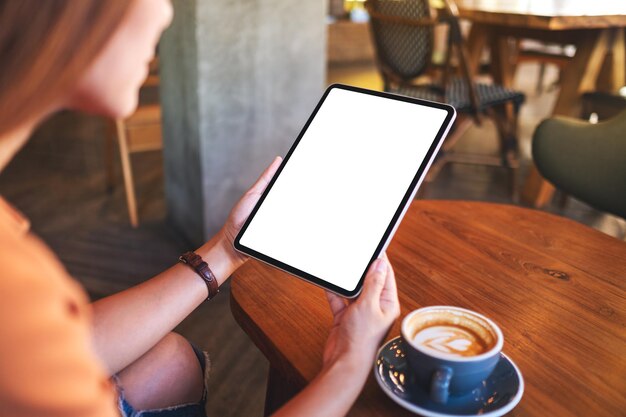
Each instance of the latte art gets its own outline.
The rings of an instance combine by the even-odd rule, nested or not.
[[[487,350],[486,343],[475,334],[466,328],[452,325],[437,325],[425,328],[417,332],[413,340],[414,344],[427,351],[434,352],[452,357],[466,357],[479,355]]]

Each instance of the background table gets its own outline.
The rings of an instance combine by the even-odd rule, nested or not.
[[[469,63],[475,74],[484,45],[489,45],[491,53],[491,66],[495,82],[512,88],[515,66],[513,57],[515,49],[509,44],[508,39],[533,39],[565,45],[572,44],[576,46],[576,52],[570,64],[562,71],[560,79],[560,92],[553,111],[553,115],[580,116],[580,99],[582,91],[596,91],[599,75],[609,52],[613,58],[607,63],[606,79],[599,87],[613,93],[626,84],[625,78],[626,54],[625,40],[626,14],[626,1],[604,0],[584,1],[534,0],[457,0],[461,17],[472,21],[472,26],[468,39]],[[524,201],[538,207],[545,205],[552,198],[553,188],[533,167],[524,187],[522,197]]]
[[[505,337],[504,350],[519,366],[525,378],[526,392],[512,416],[563,416],[568,415],[619,416],[626,410],[626,243],[569,220],[542,212],[517,207],[480,203],[439,201],[414,201],[388,250],[389,257],[395,268],[403,317],[411,310],[428,305],[455,305],[478,311],[499,323]],[[231,292],[231,309],[237,321],[270,362],[266,410],[271,411],[311,380],[320,371],[323,348],[332,320],[324,293],[320,289],[256,261],[250,261],[234,275]],[[371,376],[350,414],[354,416],[407,416],[411,415],[387,398]],[[390,338],[399,334],[399,319],[390,330]]]

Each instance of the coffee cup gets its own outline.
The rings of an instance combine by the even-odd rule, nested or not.
[[[401,333],[407,347],[407,359],[414,378],[430,396],[431,400],[444,405],[450,396],[459,396],[470,392],[491,374],[499,359],[503,344],[503,334],[494,322],[480,314],[463,308],[448,306],[432,306],[416,310],[408,314],[402,321]]]

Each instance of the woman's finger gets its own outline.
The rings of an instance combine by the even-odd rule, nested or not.
[[[267,186],[273,177],[281,163],[283,159],[278,155],[273,161],[266,169],[257,180],[254,185],[250,188],[250,192],[261,193]]]
[[[329,291],[326,291],[326,296],[332,313],[335,317],[343,311],[346,307],[345,300],[341,297]]]
[[[229,220],[232,224],[234,230],[231,234],[233,238],[239,231],[250,214],[254,206],[260,198],[262,193],[269,183],[276,172],[282,160],[282,158],[278,156],[274,160],[266,169],[257,180],[255,184],[248,190],[234,207]]]
[[[363,291],[359,299],[359,301],[363,300],[363,302],[370,302],[375,305],[379,305],[380,296],[385,283],[385,280],[388,269],[388,261],[384,258],[380,258],[373,262],[367,274],[364,282]]]
[[[393,268],[388,261],[388,269],[386,277],[380,297],[380,301],[381,307],[385,312],[390,311],[390,312],[399,313],[399,305],[395,275]]]
[[[385,260],[387,264],[387,268],[386,279],[383,287],[382,294],[388,293],[392,295],[397,295],[395,279],[395,274],[392,266],[390,262],[385,251],[380,258]]]

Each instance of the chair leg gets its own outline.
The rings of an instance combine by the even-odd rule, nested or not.
[[[518,170],[514,168],[509,168],[509,185],[511,193],[512,202],[516,204],[520,203],[520,191],[518,178]]]
[[[428,190],[430,182],[425,179],[420,186],[414,198],[415,199],[417,200],[426,199],[427,190]]]
[[[502,165],[510,170],[510,187],[513,200],[518,202],[519,194],[517,176],[517,169],[519,165],[518,124],[518,109],[512,107],[512,104],[508,103],[500,106],[497,106],[489,112],[495,123],[497,128],[500,145],[500,149]]]
[[[107,119],[105,122],[105,141],[104,145],[105,161],[105,180],[106,192],[110,194],[113,191],[115,183],[114,166],[114,142],[116,139],[116,124]]]
[[[454,128],[449,134],[445,140],[441,147],[441,151],[446,152],[450,152],[455,145],[458,141],[474,123],[472,117],[462,116],[464,115],[460,115],[455,123]]]
[[[445,153],[440,152],[439,156],[433,162],[423,182],[422,188],[426,184],[434,181],[440,172],[448,161],[446,157]]]
[[[540,95],[543,89],[543,84],[545,76],[546,64],[545,62],[541,62],[539,65],[539,71],[537,83],[536,88],[536,93]]]
[[[455,124],[454,128],[445,140],[441,147],[438,155],[432,164],[423,183],[422,187],[435,180],[441,170],[449,160],[449,156],[453,153],[452,149],[460,138],[473,123],[473,119],[469,117],[460,116]],[[420,199],[425,196],[425,190],[420,189],[417,194]]]
[[[116,127],[120,151],[125,188],[129,216],[131,225],[135,228],[138,226],[138,220],[135,191],[134,187],[133,176],[126,132],[123,122],[119,118],[116,122]]]
[[[511,175],[513,183],[511,187],[513,200],[516,204],[520,202],[521,191],[519,186],[518,173],[520,155],[519,146],[519,107],[510,103],[509,107],[511,111],[510,130],[512,153],[514,166],[511,167]]]
[[[559,208],[562,212],[563,211],[566,209],[569,198],[569,195],[565,192],[561,191],[560,194],[558,202]]]
[[[512,108],[508,108],[507,104],[495,107],[493,113],[498,133],[500,144],[500,149],[503,165],[507,167],[517,167],[518,163],[518,139],[517,137],[518,111]]]

